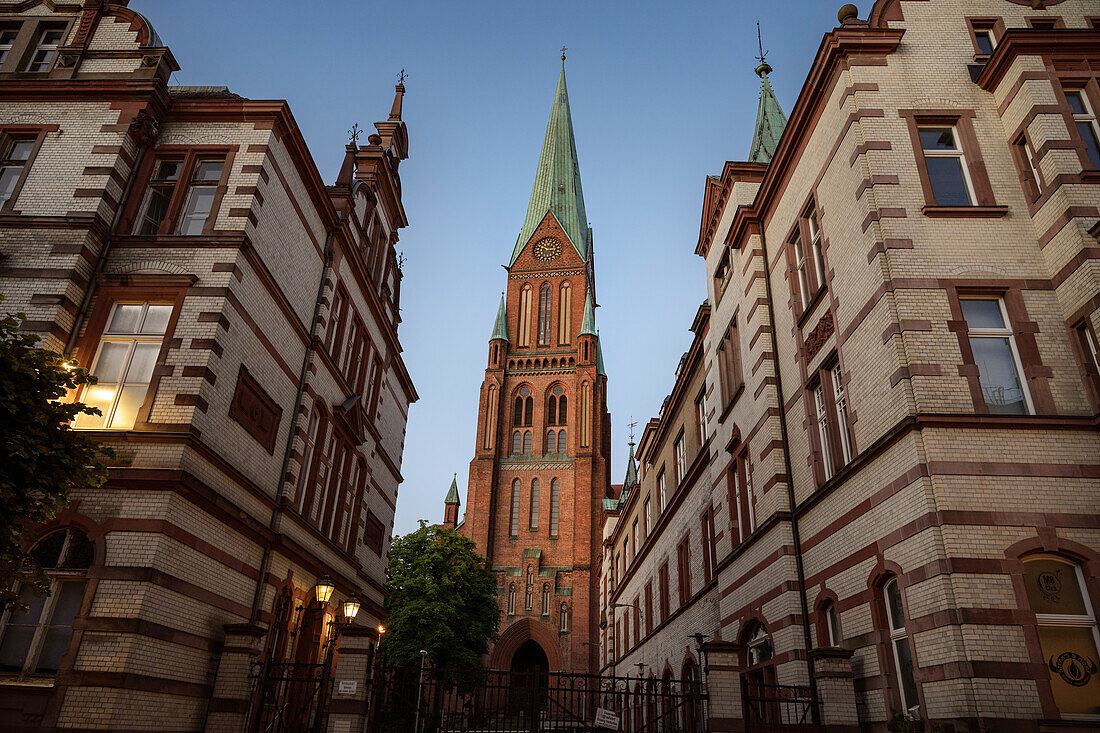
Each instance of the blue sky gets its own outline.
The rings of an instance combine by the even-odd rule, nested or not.
[[[463,495],[475,441],[477,401],[506,263],[522,225],[558,71],[560,46],[568,45],[567,76],[587,212],[593,226],[600,328],[607,370],[613,429],[613,482],[623,479],[630,416],[643,424],[656,413],[673,383],[673,369],[691,341],[690,322],[706,294],[703,261],[695,255],[705,175],[720,173],[724,161],[747,158],[758,97],[756,21],[760,20],[776,93],[788,114],[824,33],[835,26],[839,1],[806,0],[675,2],[632,0],[572,2],[402,0],[398,2],[251,0],[132,0],[131,7],[147,16],[182,67],[171,81],[187,85],[223,85],[250,99],[287,99],[325,181],[334,180],[352,123],[368,128],[388,114],[399,69],[408,70],[404,115],[410,134],[410,159],[402,165],[403,196],[410,223],[397,247],[406,257],[400,337],[421,400],[410,409],[395,534],[409,532],[420,518],[440,521],[444,495],[455,472]],[[864,18],[871,2],[858,3]]]

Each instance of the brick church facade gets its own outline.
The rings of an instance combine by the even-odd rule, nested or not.
[[[81,416],[73,425],[113,449],[105,485],[76,489],[58,519],[33,531],[34,552],[46,566],[54,590],[47,600],[23,591],[31,612],[0,615],[0,730],[238,730],[246,717],[258,724],[256,663],[321,663],[334,648],[335,678],[347,682],[328,708],[334,728],[362,728],[367,669],[382,620],[386,558],[397,498],[407,413],[417,396],[398,341],[401,275],[396,242],[407,221],[401,198],[400,163],[409,156],[401,84],[372,134],[345,146],[337,178],[325,184],[286,101],[246,99],[222,87],[171,86],[176,59],[145,18],[121,0],[73,2],[0,0],[0,283],[4,312],[25,312],[24,329],[41,335],[45,347],[77,360],[100,380],[75,396],[102,409],[102,417]],[[361,603],[358,615],[345,618],[342,603],[354,595]]]
[[[485,378],[481,386],[475,457],[471,460],[465,520],[458,524],[459,499],[456,485],[447,497],[444,523],[474,540],[496,574],[502,618],[500,637],[490,654],[491,668],[586,672],[597,667],[596,571],[600,555],[598,538],[602,521],[602,502],[609,488],[610,417],[606,407],[607,382],[595,320],[596,304],[592,232],[586,219],[567,91],[563,59],[527,214],[507,267],[507,284],[490,338]]]

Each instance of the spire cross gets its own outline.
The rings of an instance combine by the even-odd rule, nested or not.
[[[566,58],[566,54],[567,48],[564,44],[560,50],[561,52],[561,58],[563,62]]]
[[[349,129],[350,142],[352,146],[357,146],[357,140],[362,132],[359,127],[357,123],[354,123],[351,129]]]
[[[407,79],[407,75],[406,71],[403,67],[399,73],[399,84],[403,84],[403,82]]]
[[[760,26],[759,21],[756,22],[758,37],[758,46],[760,54],[757,59],[761,64],[765,63],[766,54],[767,52],[763,50],[762,46],[762,42]]]

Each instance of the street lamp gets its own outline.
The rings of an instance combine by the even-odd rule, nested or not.
[[[314,591],[316,600],[323,606],[327,604],[335,588],[328,574],[325,574],[321,580],[315,586]]]
[[[379,635],[379,639],[386,631],[384,625],[380,625],[377,627],[377,631]]]
[[[360,609],[361,604],[357,596],[353,593],[342,603],[342,608],[345,621],[350,621],[356,617]]]

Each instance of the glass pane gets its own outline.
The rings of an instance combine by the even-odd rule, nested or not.
[[[119,429],[127,429],[133,427],[137,413],[143,403],[147,389],[147,385],[141,385],[123,387],[115,413],[111,420],[109,427]]]
[[[42,43],[45,45],[57,45],[61,42],[62,32],[58,30],[52,30],[44,32]]]
[[[129,384],[138,383],[149,383],[161,345],[157,343],[137,343],[124,381]]]
[[[1027,409],[1008,338],[989,338],[971,337],[970,341],[976,364],[979,370],[979,378],[984,398],[991,413],[998,414],[1027,414]]]
[[[904,628],[905,621],[902,601],[900,592],[897,581],[893,580],[885,587],[885,594],[891,628],[895,630]]]
[[[923,150],[957,150],[953,128],[948,127],[919,128],[919,136]]]
[[[565,389],[560,385],[556,385],[552,390],[552,394],[559,396],[563,394]]]
[[[7,45],[12,45],[18,33],[14,30],[5,30],[0,33],[0,44]]]
[[[907,708],[917,707],[919,700],[913,674],[913,663],[908,638],[895,639],[894,645],[900,680],[905,704]]]
[[[962,168],[961,159],[954,157],[927,157],[925,161],[936,204],[940,206],[968,206],[972,204]]]
[[[145,236],[153,236],[157,234],[167,212],[173,189],[172,184],[160,184],[151,186],[148,192],[142,216],[139,223],[138,234]]]
[[[148,306],[146,317],[141,327],[141,332],[147,334],[164,334],[171,315],[173,306],[167,304],[159,305],[152,304]]]
[[[1030,604],[1033,611],[1040,614],[1061,614],[1084,615],[1088,613],[1079,585],[1077,573],[1073,565],[1050,558],[1043,558],[1024,562],[1024,579]]]
[[[1085,143],[1088,157],[1093,168],[1100,169],[1100,143],[1098,141],[1095,129],[1092,123],[1087,121],[1080,121],[1076,123],[1079,134]]]
[[[35,145],[35,140],[17,140],[12,144],[8,159],[15,161],[27,161]]]
[[[69,545],[66,558],[63,564],[65,568],[79,569],[90,568],[94,555],[93,547],[85,534],[78,530],[69,530]]]
[[[97,408],[101,411],[102,415],[92,415],[82,414],[77,417],[74,423],[77,427],[85,429],[93,429],[103,427],[108,416],[116,393],[116,384],[99,384],[88,386],[80,401],[89,406]]]
[[[159,162],[155,178],[159,180],[172,181],[177,180],[180,172],[181,165],[181,161],[168,160]]]
[[[1096,673],[1098,656],[1093,627],[1060,627],[1039,625],[1038,631],[1045,664],[1049,670],[1051,688],[1055,702],[1062,713],[1095,714],[1100,713],[1100,675]]]
[[[1066,99],[1074,114],[1088,114],[1080,91],[1076,90],[1070,91],[1065,92]]]
[[[63,582],[55,592],[57,594],[52,615],[38,659],[35,671],[41,673],[56,672],[60,665],[61,658],[66,650],[72,631],[72,622],[79,610],[83,599],[85,582]]]
[[[1005,324],[998,299],[965,299],[960,301],[962,311],[969,328],[1004,328]]]
[[[220,179],[223,165],[223,161],[218,160],[216,161],[200,161],[196,167],[194,176],[194,180],[199,181],[217,181]]]
[[[105,341],[101,344],[100,351],[93,373],[101,382],[107,382],[111,383],[119,381],[122,370],[125,363],[130,346],[130,342]]]
[[[22,670],[45,600],[45,596],[37,596],[29,586],[24,586],[19,594],[28,607],[28,611],[12,615],[6,627],[3,638],[0,642],[0,670],[11,672]]]
[[[7,166],[0,169],[0,204],[4,203],[10,198],[19,179],[22,168],[13,166]]]
[[[201,233],[211,209],[215,193],[215,188],[208,186],[192,187],[181,221],[178,233],[182,235],[196,235]]]
[[[41,567],[46,569],[58,567],[60,553],[65,544],[66,530],[58,530],[43,538],[37,542],[31,552],[31,556]]]
[[[994,48],[991,36],[988,31],[978,31],[975,35],[980,53],[987,55],[993,53]]]
[[[141,319],[143,306],[140,304],[120,304],[116,305],[106,332],[111,333],[137,333]]]

